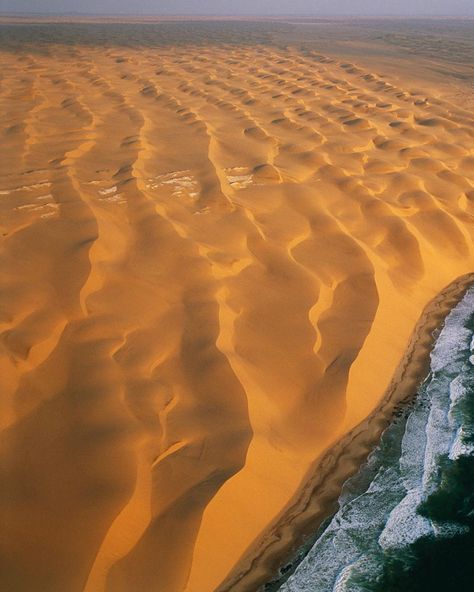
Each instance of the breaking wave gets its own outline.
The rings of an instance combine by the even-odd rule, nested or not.
[[[445,550],[461,546],[469,556],[465,558],[472,566],[474,518],[474,410],[474,288],[470,288],[460,302],[448,315],[431,354],[430,371],[416,398],[385,431],[379,444],[356,475],[347,481],[339,498],[339,509],[323,529],[316,541],[294,572],[280,588],[280,592],[346,592],[441,589],[444,572],[436,577],[436,565],[428,566],[434,581],[429,587],[425,578],[423,587],[416,588],[418,577],[432,558],[441,555],[444,571],[457,565],[459,558],[450,560],[451,554]],[[465,568],[458,578],[467,577]]]

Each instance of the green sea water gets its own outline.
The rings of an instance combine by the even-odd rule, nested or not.
[[[448,316],[431,355],[430,371],[415,400],[385,431],[380,442],[359,472],[346,483],[339,500],[339,509],[322,531],[310,550],[280,586],[280,592],[404,592],[461,591],[474,589],[474,290],[472,287]]]

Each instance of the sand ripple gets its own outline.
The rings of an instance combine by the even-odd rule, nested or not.
[[[389,383],[423,307],[444,286],[473,267],[474,201],[474,122],[466,111],[434,94],[420,92],[361,67],[311,52],[256,47],[186,45],[156,49],[58,48],[54,55],[4,54],[0,106],[3,121],[0,202],[2,212],[1,289],[2,473],[3,570],[10,590],[52,592],[203,592],[218,589],[249,590],[238,575],[258,552],[270,528],[295,496],[318,456],[371,412]],[[257,580],[267,572],[254,565]]]

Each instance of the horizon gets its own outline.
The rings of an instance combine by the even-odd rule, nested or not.
[[[469,0],[359,0],[356,4],[351,0],[277,0],[240,0],[238,4],[233,0],[136,0],[131,7],[126,0],[83,0],[78,7],[75,0],[0,0],[0,14],[22,15],[67,16],[75,15],[82,16],[94,16],[171,17],[312,17],[405,17],[474,16],[474,4]]]
[[[112,18],[117,17],[139,17],[168,18],[240,18],[244,19],[255,18],[318,18],[322,19],[335,18],[339,19],[350,18],[424,18],[428,19],[451,18],[474,18],[474,13],[437,13],[427,14],[422,12],[418,13],[392,13],[384,12],[362,13],[285,13],[219,13],[211,12],[207,13],[201,12],[190,13],[190,12],[163,13],[141,12],[101,12],[79,11],[14,11],[10,10],[6,11],[0,10],[0,15],[5,16],[34,16],[61,17],[65,16],[98,17]]]

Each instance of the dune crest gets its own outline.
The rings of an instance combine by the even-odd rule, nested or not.
[[[1,480],[7,484],[2,503],[1,569],[10,590],[51,592],[199,592],[246,589],[239,576],[270,529],[297,496],[315,462],[336,442],[371,413],[389,384],[424,306],[450,282],[474,268],[474,120],[468,111],[433,92],[421,93],[360,66],[310,51],[224,44],[213,47],[185,45],[137,49],[58,46],[43,54],[4,52],[0,101],[3,122],[0,200],[2,212],[2,424]],[[256,562],[256,581],[267,572]]]

